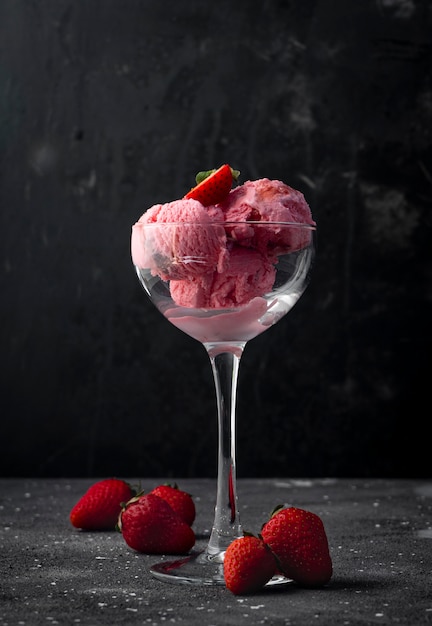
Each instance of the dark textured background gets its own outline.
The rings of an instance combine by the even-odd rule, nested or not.
[[[242,171],[242,178],[277,177],[305,192],[319,227],[318,254],[311,285],[288,317],[247,346],[241,365],[238,410],[238,472],[240,476],[431,476],[432,460],[426,430],[429,418],[432,287],[432,56],[431,3],[427,0],[335,0],[204,2],[197,0],[4,0],[0,1],[1,404],[0,472],[4,476],[214,476],[216,460],[215,400],[210,366],[204,347],[170,326],[151,305],[135,277],[129,254],[130,226],[149,205],[182,196],[192,185],[196,171],[228,162]]]

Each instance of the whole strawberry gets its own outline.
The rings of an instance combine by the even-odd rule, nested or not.
[[[190,526],[193,524],[196,514],[195,504],[190,494],[178,488],[177,484],[172,485],[168,484],[160,485],[153,489],[150,493],[154,494],[164,499],[179,516]]]
[[[228,547],[225,553],[224,562],[224,577],[226,586],[234,595],[244,595],[254,593],[262,589],[275,573],[277,567],[275,559],[270,549],[264,542],[260,536],[249,535],[245,533],[245,536],[234,540]]]
[[[126,502],[132,498],[135,492],[129,484],[123,480],[115,478],[109,478],[94,483],[73,507],[70,513],[70,521],[74,527],[85,530],[114,530],[116,526],[122,503]]]
[[[289,578],[304,586],[313,587],[322,586],[329,582],[332,575],[332,562],[329,550],[328,541],[323,523],[319,516],[311,512],[298,508],[290,507],[276,509],[272,517],[263,526],[261,532],[263,540],[270,547],[276,558],[280,570]]]
[[[154,494],[150,493],[132,498],[123,508],[120,514],[118,522],[118,529],[122,534],[128,546],[137,551],[149,554],[186,554],[195,545],[195,534],[189,525],[183,521],[165,500]]]
[[[199,172],[196,177],[197,185],[190,190],[184,197],[197,200],[205,206],[216,204],[224,200],[227,196],[232,187],[233,180],[237,180],[240,173],[238,170],[233,170],[227,163],[217,169]]]

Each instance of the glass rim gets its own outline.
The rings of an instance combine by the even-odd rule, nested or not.
[[[143,227],[177,226],[191,226],[195,227],[224,226],[270,226],[293,227],[306,230],[316,231],[318,226],[314,223],[298,222],[292,222],[273,220],[269,221],[263,220],[248,220],[234,221],[230,220],[224,221],[217,220],[207,222],[185,221],[163,222],[138,222],[134,225],[139,225]]]

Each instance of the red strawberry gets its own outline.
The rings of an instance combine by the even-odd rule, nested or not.
[[[114,530],[121,508],[122,503],[126,502],[134,495],[134,491],[128,483],[122,480],[114,478],[110,478],[99,481],[93,484],[74,506],[70,513],[70,521],[74,527],[86,530]]]
[[[224,562],[224,577],[226,586],[233,594],[238,595],[252,594],[263,588],[276,572],[276,561],[270,549],[264,542],[260,536],[256,537],[245,533],[245,536],[234,540],[228,547],[225,553]]]
[[[273,551],[281,571],[287,576],[303,586],[315,587],[325,585],[330,579],[332,575],[332,562],[329,550],[328,542],[324,526],[320,517],[313,513],[299,508],[277,508],[272,516],[263,526],[261,532],[263,540]]]
[[[224,164],[219,168],[215,170],[210,170],[206,172],[201,172],[196,176],[197,185],[190,190],[183,198],[197,200],[205,206],[219,203],[226,198],[232,186],[233,180],[237,180],[240,172],[231,168],[228,164]]]
[[[196,514],[195,504],[190,494],[178,488],[177,484],[171,485],[165,484],[155,487],[150,493],[154,494],[164,499],[179,516],[190,526],[193,524]]]
[[[150,554],[185,554],[195,545],[195,535],[191,527],[178,516],[166,501],[156,495],[151,493],[132,498],[124,507],[119,517],[118,528],[129,547],[139,552]]]

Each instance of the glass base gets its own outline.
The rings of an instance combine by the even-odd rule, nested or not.
[[[150,573],[156,578],[164,582],[175,584],[183,584],[207,586],[225,585],[223,570],[223,553],[212,556],[205,551],[198,553],[193,553],[186,557],[173,561],[163,562],[153,565],[150,569]],[[265,586],[265,588],[277,585],[288,585],[292,583],[292,580],[282,575],[275,575]]]

